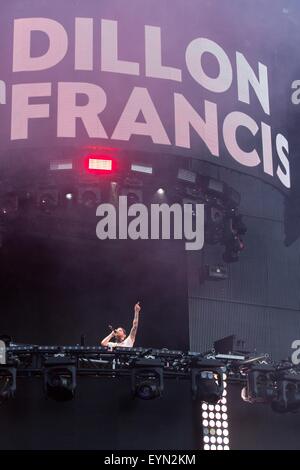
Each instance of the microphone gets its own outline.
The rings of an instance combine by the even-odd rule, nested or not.
[[[116,333],[116,330],[110,325],[108,325],[109,329],[113,332]]]

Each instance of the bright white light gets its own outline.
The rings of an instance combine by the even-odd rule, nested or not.
[[[134,164],[134,162],[131,166],[131,170],[137,172],[149,174],[153,174],[153,168],[151,166],[142,164]]]
[[[203,440],[204,440],[204,443],[209,443],[210,439],[208,436],[205,436]]]
[[[50,162],[50,169],[51,171],[68,170],[72,170],[73,166],[72,161],[68,160],[65,161],[61,160],[58,160]]]
[[[206,444],[204,446],[204,450],[210,450],[210,445]]]
[[[214,450],[229,450],[229,438],[228,423],[227,400],[227,393],[226,388],[227,384],[225,382],[222,398],[217,405],[202,403],[202,410],[205,410],[205,412],[202,411],[202,419],[205,418],[203,422],[203,434],[205,437],[204,443],[207,443],[207,438],[210,438],[210,446],[207,444],[207,449]],[[227,375],[224,372],[223,376],[224,382],[227,378]]]
[[[72,200],[73,198],[73,194],[71,193],[67,193],[66,192],[65,197],[67,200]]]
[[[159,188],[157,191],[158,194],[160,195],[164,195],[165,194],[165,190],[163,188]]]

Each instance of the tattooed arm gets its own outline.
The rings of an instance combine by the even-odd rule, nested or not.
[[[133,342],[135,341],[135,339],[137,331],[139,319],[140,310],[141,310],[140,302],[137,302],[135,306],[134,307],[134,318],[132,327],[129,335]]]

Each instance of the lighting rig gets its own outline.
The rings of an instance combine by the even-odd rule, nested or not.
[[[97,346],[55,346],[17,345],[6,341],[6,363],[0,366],[0,404],[5,401],[14,397],[17,391],[18,378],[35,377],[43,379],[45,397],[62,402],[71,400],[75,397],[78,378],[84,376],[98,378],[109,377],[119,381],[123,377],[131,377],[131,393],[133,398],[144,400],[152,400],[162,397],[166,382],[170,380],[188,380],[191,385],[191,395],[196,404],[200,407],[202,422],[203,450],[229,450],[229,429],[227,401],[227,384],[234,384],[240,386],[242,399],[249,403],[270,405],[273,411],[279,413],[300,412],[300,368],[286,361],[276,364],[272,362],[267,354],[257,355],[245,351],[244,342],[232,335],[215,342],[213,349],[204,353],[185,352],[165,349],[121,348],[116,347],[111,349]]]
[[[215,403],[222,397],[223,387],[222,375],[225,370],[223,363],[215,359],[206,360],[201,354],[163,349],[162,350],[137,348],[116,348],[111,349],[95,346],[46,346],[24,345],[9,345],[6,349],[6,364],[1,365],[0,374],[0,382],[3,386],[0,390],[0,396],[3,400],[13,396],[16,390],[17,378],[36,377],[44,378],[44,391],[48,397],[60,401],[66,401],[74,398],[77,381],[77,377],[84,376],[121,378],[126,377],[131,377],[131,388],[133,396],[146,400],[162,396],[164,388],[164,381],[168,379],[190,380],[193,399],[200,401],[205,400],[210,403]]]
[[[236,262],[244,248],[243,236],[246,234],[247,228],[239,211],[240,195],[224,182],[198,173],[187,168],[192,165],[192,160],[163,157],[153,165],[153,156],[136,154],[117,156],[112,152],[107,151],[102,154],[92,153],[75,160],[52,160],[32,177],[28,178],[25,173],[23,179],[13,182],[2,175],[0,198],[0,227],[2,232],[20,233],[49,234],[60,236],[76,236],[89,238],[95,234],[95,217],[96,207],[103,202],[117,203],[119,195],[127,195],[129,205],[142,202],[146,204],[156,203],[205,204],[205,244],[225,246],[223,258],[226,263]]]
[[[215,358],[226,363],[229,382],[241,384],[241,396],[244,401],[253,404],[261,404],[270,405],[272,410],[279,413],[296,412],[300,412],[300,365],[296,365],[288,360],[277,362],[272,361],[268,354],[264,354],[258,355],[245,349],[245,342],[237,338],[236,335],[231,335],[215,342],[214,345]]]
[[[256,355],[243,350],[234,350],[232,346],[244,344],[233,335],[216,342],[217,348],[204,353],[185,352],[165,349],[121,348],[116,347],[112,349],[96,346],[57,346],[15,345],[11,343],[6,347],[6,363],[0,365],[0,401],[13,397],[17,389],[17,381],[19,377],[41,377],[44,381],[44,389],[48,397],[62,401],[70,400],[74,397],[77,384],[77,377],[84,376],[121,378],[131,376],[131,389],[133,396],[147,400],[163,396],[165,379],[190,380],[192,396],[194,400],[216,406],[226,399],[226,383],[238,383],[241,387],[243,400],[249,403],[262,403],[270,405],[273,411],[281,413],[300,411],[300,368],[288,362],[273,363],[268,354]]]
[[[250,367],[243,367],[242,372],[246,377],[246,382],[241,395],[243,400],[252,404],[259,403],[270,405],[273,411],[279,413],[284,413],[291,412],[295,413],[300,412],[300,368],[290,363],[281,364],[283,363],[275,364],[271,362],[263,364],[256,364]]]

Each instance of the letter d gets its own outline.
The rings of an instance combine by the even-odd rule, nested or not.
[[[68,48],[68,37],[66,31],[60,23],[54,20],[46,18],[22,18],[14,21],[13,63],[13,72],[38,71],[47,69],[56,65],[64,58]],[[46,34],[49,39],[49,47],[46,53],[37,57],[31,57],[30,53],[31,49],[31,45],[32,33],[34,31],[38,31]]]

